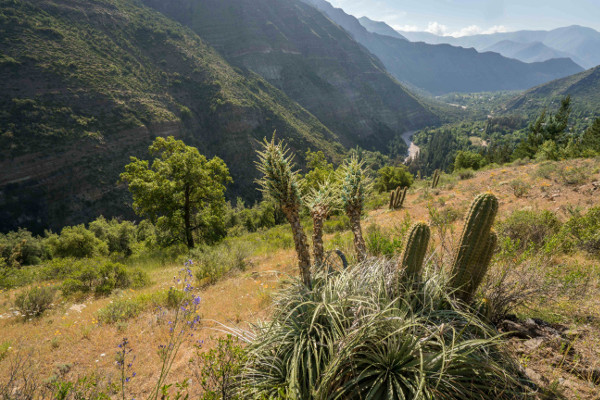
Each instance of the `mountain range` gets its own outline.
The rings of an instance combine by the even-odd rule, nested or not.
[[[437,95],[453,92],[473,92],[526,89],[552,80],[580,72],[584,69],[567,58],[549,60],[544,62],[528,63],[504,57],[499,54],[490,52],[480,53],[475,50],[443,44],[435,45],[419,42],[411,42],[404,39],[368,31],[356,18],[333,6],[325,0],[302,0],[321,10],[333,21],[345,29],[359,43],[380,59],[390,73],[400,81]],[[378,31],[382,31],[379,23]]]
[[[537,60],[544,60],[545,55],[552,58],[558,55],[570,57],[577,64],[587,69],[600,65],[600,32],[590,28],[574,25],[546,31],[540,30],[522,30],[518,31],[457,37],[435,35],[427,32],[416,32],[400,31],[399,33],[412,42],[423,42],[431,44],[449,44],[466,48],[473,48],[479,51],[497,51],[506,56],[518,58],[519,48],[524,45],[533,45],[540,42],[544,47],[538,46],[537,55],[531,51],[525,52],[522,61],[527,61],[533,57]]]

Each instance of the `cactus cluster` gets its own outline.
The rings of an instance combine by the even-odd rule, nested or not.
[[[431,184],[431,188],[434,189],[438,186],[441,173],[439,169],[436,169],[433,174]]]
[[[456,288],[456,296],[464,302],[470,302],[488,270],[497,241],[497,235],[491,228],[498,210],[498,199],[492,194],[486,193],[476,197],[470,207],[463,230],[459,246],[456,250],[453,262],[452,271],[451,286]],[[420,276],[430,237],[430,228],[424,223],[420,222],[414,225],[409,232],[405,249],[398,264],[399,278],[413,282]]]
[[[409,232],[405,248],[403,252],[398,266],[402,276],[409,280],[413,281],[420,276],[428,245],[430,238],[430,227],[422,221],[413,225]]]
[[[389,208],[392,210],[398,209],[402,207],[407,193],[407,187],[401,188],[403,187],[398,187],[398,188],[390,193],[390,199]]]
[[[485,193],[476,197],[471,206],[466,219],[458,248],[455,253],[452,271],[451,285],[457,289],[457,296],[466,302],[471,300],[488,269],[497,240],[496,234],[491,229],[498,210],[498,200],[493,194]]]

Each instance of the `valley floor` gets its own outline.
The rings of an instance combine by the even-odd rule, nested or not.
[[[35,372],[42,379],[60,375],[72,378],[93,373],[118,381],[115,359],[118,344],[127,336],[133,348],[135,377],[132,381],[130,397],[139,398],[147,394],[159,373],[158,346],[165,343],[167,331],[164,320],[158,318],[155,311],[148,311],[131,320],[111,325],[100,324],[96,314],[98,310],[121,297],[132,297],[170,287],[181,265],[147,267],[154,284],[146,289],[124,291],[105,299],[86,298],[77,300],[64,300],[40,318],[25,322],[11,313],[11,304],[18,289],[0,293],[0,345],[7,342],[11,348],[0,354],[0,383],[5,379],[9,362],[18,353],[32,360]],[[600,399],[600,261],[582,254],[548,256],[538,267],[541,279],[550,279],[565,290],[557,290],[541,298],[533,298],[516,310],[516,319],[505,323],[505,330],[521,330],[519,336],[509,335],[508,342],[511,350],[532,379],[541,386],[571,399]],[[404,208],[397,211],[388,211],[386,198],[381,196],[380,207],[368,212],[363,224],[363,231],[374,225],[386,232],[397,232],[406,221],[431,220],[432,215],[448,213],[464,214],[474,196],[485,191],[492,191],[500,200],[499,221],[517,210],[550,210],[565,220],[577,208],[584,210],[600,204],[600,159],[543,164],[514,165],[478,172],[472,178],[462,180],[453,176],[443,176],[439,189],[428,189],[424,183],[419,183],[409,191]],[[224,334],[223,326],[251,330],[252,324],[268,318],[273,293],[295,274],[295,254],[291,248],[253,255],[248,270],[233,274],[200,292],[202,328],[182,346],[167,382],[180,382],[193,375],[189,361],[196,353],[213,346],[213,338]],[[463,221],[459,218],[445,230],[432,228],[435,244],[429,257],[444,259],[457,239]],[[352,252],[349,232],[327,235],[325,241],[328,248],[341,247],[347,254]],[[520,181],[529,189],[519,197],[515,196],[514,181]],[[514,268],[524,268],[524,264],[515,260]],[[198,390],[198,384],[192,379],[191,390]],[[194,346],[199,339],[203,341],[200,348]],[[258,236],[248,235],[250,241]],[[489,273],[496,277],[497,270]]]

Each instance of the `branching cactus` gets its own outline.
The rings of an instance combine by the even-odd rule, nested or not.
[[[411,281],[417,280],[421,273],[430,237],[430,228],[425,222],[419,222],[413,225],[408,235],[406,245],[398,266],[400,276]]]
[[[390,209],[395,210],[393,209],[398,209],[402,207],[407,193],[407,187],[401,188],[403,187],[398,187],[397,189],[391,192],[390,197]]]
[[[333,209],[337,208],[339,202],[333,180],[329,178],[322,183],[318,189],[312,189],[305,198],[305,203],[309,208],[313,222],[313,257],[316,265],[322,265],[324,260],[323,231],[324,220],[328,217]]]
[[[486,272],[490,262],[496,242],[496,235],[491,233],[491,228],[498,210],[498,200],[492,193],[486,193],[476,197],[472,203],[465,222],[459,245],[456,251],[453,264],[451,283],[457,290],[458,297],[465,301],[469,301],[472,297]]]
[[[294,170],[293,156],[289,153],[289,149],[282,142],[276,143],[274,134],[271,141],[264,140],[262,151],[257,151],[259,160],[256,164],[258,169],[264,176],[257,181],[263,193],[277,202],[281,208],[292,228],[294,242],[299,261],[299,267],[301,278],[307,286],[311,286],[311,276],[310,272],[311,262],[307,239],[300,221],[299,213],[301,202],[300,193],[298,185],[298,172]]]
[[[362,232],[360,220],[365,197],[370,188],[370,182],[366,174],[363,161],[359,161],[357,157],[353,156],[348,162],[347,160],[340,170],[341,192],[341,199],[342,205],[346,213],[350,220],[352,230],[354,237],[354,245],[358,260],[361,261],[366,258],[366,247]]]

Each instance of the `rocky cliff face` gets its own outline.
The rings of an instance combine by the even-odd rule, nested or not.
[[[191,28],[223,55],[230,63],[244,70],[259,74],[313,114],[348,146],[360,145],[367,148],[385,150],[390,139],[406,131],[436,121],[436,117],[387,73],[381,62],[352,39],[350,35],[314,8],[296,0],[142,0],[148,5]]]

